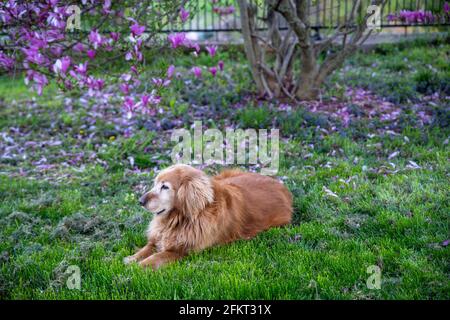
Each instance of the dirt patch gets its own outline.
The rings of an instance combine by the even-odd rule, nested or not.
[[[344,221],[344,225],[350,230],[355,231],[359,229],[366,223],[369,218],[369,216],[365,215],[350,215],[352,216],[347,216]]]
[[[76,213],[74,214],[63,218],[60,222],[53,230],[51,234],[51,238],[54,239],[67,240],[79,242],[84,242],[88,240],[97,241],[106,241],[119,240],[121,237],[121,230],[124,226],[122,223],[109,220],[101,216],[97,215],[88,216],[81,213]]]

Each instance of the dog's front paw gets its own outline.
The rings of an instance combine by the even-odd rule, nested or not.
[[[124,258],[123,261],[124,264],[127,265],[133,262],[136,262],[136,258],[133,256],[128,256]]]

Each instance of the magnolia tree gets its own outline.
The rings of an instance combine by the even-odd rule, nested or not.
[[[241,13],[241,21],[246,55],[249,61],[252,75],[260,95],[267,95],[269,98],[276,97],[305,100],[317,98],[320,86],[333,71],[340,67],[346,58],[355,52],[370,35],[373,30],[368,30],[367,25],[368,18],[374,14],[370,12],[361,17],[357,17],[360,10],[365,13],[367,8],[361,8],[361,0],[353,0],[350,12],[344,21],[335,29],[333,34],[326,38],[321,40],[312,37],[308,4],[309,0],[266,0],[267,14],[263,20],[267,27],[267,31],[259,31],[257,17],[257,8],[247,0],[238,0]],[[330,47],[336,41],[340,41],[341,47],[336,51],[329,51]],[[383,0],[372,1],[372,5],[378,5],[382,9],[387,1]],[[287,30],[282,32],[279,27],[279,22],[285,22]]]
[[[9,0],[0,2],[0,68],[11,74],[25,73],[25,81],[40,94],[53,78],[62,90],[88,91],[89,95],[97,98],[101,95],[120,100],[128,117],[135,112],[152,113],[160,102],[165,87],[169,86],[175,73],[176,66],[172,65],[165,66],[159,73],[149,78],[143,78],[141,73],[145,71],[146,52],[166,46],[170,51],[181,47],[192,51],[195,57],[200,51],[199,45],[189,40],[184,33],[176,33],[163,36],[158,32],[168,25],[182,24],[190,18],[190,13],[185,7],[187,0],[165,0],[155,1],[135,0],[121,1],[101,0],[83,0],[77,1],[61,0],[29,1]],[[209,66],[209,73],[213,76],[224,67],[220,60],[217,66]],[[191,70],[194,76],[201,77],[203,68],[194,64]],[[119,89],[108,95],[105,88],[114,83]],[[217,48],[209,45],[206,50],[213,57]],[[126,68],[109,68],[113,62]],[[118,73],[115,69],[123,70]]]

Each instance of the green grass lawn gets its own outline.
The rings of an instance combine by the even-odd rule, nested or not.
[[[335,74],[325,88],[323,112],[311,111],[307,104],[283,108],[276,102],[256,102],[248,97],[251,87],[247,69],[239,52],[221,52],[229,77],[174,84],[172,100],[163,102],[164,112],[152,118],[138,117],[131,122],[133,133],[131,137],[122,134],[129,124],[121,123],[120,106],[110,105],[95,109],[81,100],[65,97],[53,87],[37,98],[24,87],[22,79],[0,77],[0,299],[450,299],[449,238],[449,125],[450,109],[447,97],[449,84],[448,43],[417,43],[408,45],[380,47],[370,54],[358,54],[339,72]],[[171,146],[167,131],[173,127],[189,126],[199,113],[208,127],[278,127],[282,138],[279,174],[294,195],[294,217],[291,225],[269,230],[250,240],[204,250],[157,271],[143,270],[135,265],[125,266],[121,260],[146,243],[144,233],[151,218],[137,203],[137,199],[155,175],[155,169],[169,166]],[[79,266],[81,273],[81,289],[67,289],[65,272],[70,265]],[[374,265],[381,269],[381,289],[367,288],[367,268]],[[351,98],[343,90],[344,85],[367,90],[379,100]],[[347,107],[350,120],[345,124],[335,107]],[[383,102],[383,96],[389,105],[388,111],[369,113]],[[440,92],[440,98],[424,98],[432,92]],[[216,173],[219,168],[215,166],[206,168],[207,173]]]

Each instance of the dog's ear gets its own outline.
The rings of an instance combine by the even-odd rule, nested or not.
[[[192,218],[196,218],[200,212],[204,210],[206,206],[214,201],[214,193],[211,182],[208,176],[200,170],[196,171],[195,173],[189,172],[189,174],[183,175],[181,181],[180,186],[177,192],[177,199],[179,207],[183,214]]]

